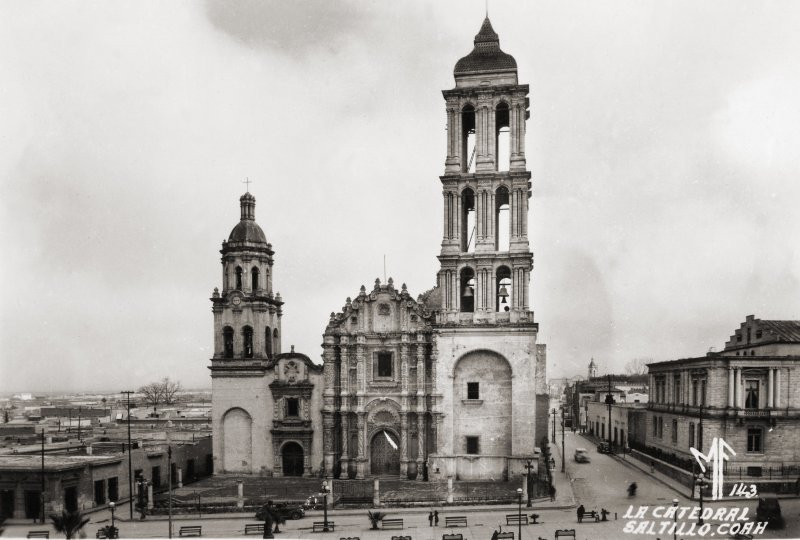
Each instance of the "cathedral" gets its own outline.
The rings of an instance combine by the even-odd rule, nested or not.
[[[455,88],[443,91],[447,121],[447,150],[442,185],[443,231],[436,287],[414,298],[405,285],[376,281],[371,290],[363,285],[330,319],[323,336],[322,367],[298,353],[281,353],[280,328],[283,300],[272,291],[272,248],[254,218],[255,199],[248,193],[241,198],[241,220],[222,247],[223,289],[212,294],[215,350],[211,363],[215,471],[271,475],[315,475],[343,479],[383,476],[424,480],[461,479],[505,479],[521,473],[547,430],[548,397],[545,385],[546,346],[537,343],[538,324],[529,305],[529,284],[533,261],[528,238],[528,213],[532,182],[525,155],[525,128],[529,113],[528,85],[518,83],[516,60],[500,48],[499,39],[487,17],[474,40],[474,49],[454,65]]]

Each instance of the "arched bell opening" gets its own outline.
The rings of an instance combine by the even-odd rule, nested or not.
[[[512,294],[513,290],[510,269],[504,266],[502,266],[497,269],[496,276],[496,292],[495,296],[496,300],[496,312],[507,312],[511,310],[513,304],[512,299]]]
[[[474,312],[475,282],[473,269],[469,267],[466,267],[461,270],[460,277],[461,288],[460,295],[460,312]]]

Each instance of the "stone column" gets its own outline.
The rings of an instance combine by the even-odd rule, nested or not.
[[[738,374],[737,378],[738,394],[739,401],[738,406],[740,408],[744,408],[745,404],[744,385],[743,372],[742,368],[737,370]]]
[[[732,409],[734,405],[734,372],[732,368],[728,368],[728,393],[727,406]]]
[[[359,396],[359,405],[363,395],[365,394],[366,388],[365,360],[364,347],[361,341],[362,337],[359,337],[359,341],[356,347],[357,371],[357,381],[358,387],[357,392]]]
[[[342,452],[340,460],[341,466],[340,479],[348,479],[348,468],[349,458],[348,454],[349,436],[349,418],[346,411],[342,411],[341,420],[341,442]]]
[[[340,336],[340,371],[339,375],[340,381],[340,392],[342,396],[346,396],[349,392],[349,367],[348,348],[349,338],[346,336]]]
[[[775,371],[774,381],[775,381],[774,405],[775,409],[780,407],[780,375],[781,371],[780,368],[776,368]]]
[[[325,477],[329,479],[333,477],[335,454],[333,446],[333,439],[334,421],[332,412],[323,411],[322,415],[323,425],[323,445],[324,459]]]
[[[774,368],[769,368],[768,373],[768,397],[767,408],[774,408],[775,404],[774,399]]]
[[[356,472],[356,479],[364,479],[366,472],[366,447],[365,434],[366,424],[365,419],[366,413],[360,411],[357,418],[358,434],[357,474]]]
[[[153,507],[153,500],[154,502],[153,495],[153,487],[152,483],[148,483],[147,486],[147,504],[146,502],[147,509],[151,510]]]
[[[239,480],[237,480],[237,508],[243,509],[244,505],[243,481]]]
[[[423,473],[423,464],[427,456],[425,454],[425,417],[423,412],[419,412],[417,416],[417,431],[418,435],[417,439],[418,443],[417,460],[416,458],[417,466],[417,480],[421,480]]]
[[[408,416],[406,412],[401,412],[400,416],[401,418],[400,441],[400,478],[403,479],[408,477],[408,442],[410,438],[408,435]]]
[[[177,471],[177,485],[178,489],[183,487],[182,476],[182,468],[178,466]]]

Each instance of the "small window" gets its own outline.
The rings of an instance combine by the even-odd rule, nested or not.
[[[299,417],[299,398],[286,398],[285,403],[286,401],[286,409],[285,413],[286,417]]]
[[[758,329],[755,335],[756,339],[761,339],[763,334],[761,329]]]
[[[741,342],[743,338],[741,333],[737,333],[736,336],[736,340],[737,342]]]
[[[747,433],[747,452],[762,453],[763,451],[763,432],[761,428],[748,428]]]
[[[475,455],[479,453],[479,437],[475,436],[466,436],[466,453]]]
[[[238,290],[242,290],[242,280],[243,272],[242,268],[237,266],[235,270],[236,287],[234,287]]]
[[[673,444],[677,444],[678,438],[678,424],[677,419],[673,419],[672,422],[672,442]]]
[[[695,446],[695,427],[694,423],[689,423],[688,437],[689,445],[690,448]]]
[[[233,345],[234,341],[234,333],[233,328],[229,327],[225,327],[223,330],[224,354],[224,358],[233,358],[234,353],[234,349]]]
[[[391,378],[393,375],[393,371],[392,352],[379,352],[377,355],[377,377],[382,378]]]
[[[479,382],[467,382],[467,399],[474,400],[480,399],[479,386]]]

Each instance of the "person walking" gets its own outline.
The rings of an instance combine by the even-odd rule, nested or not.
[[[551,501],[551,502],[555,501],[556,495],[556,490],[555,486],[551,484],[549,488],[549,493]]]
[[[429,514],[428,518],[429,520],[429,526],[433,527],[433,523],[434,515],[432,510]]]
[[[439,515],[438,510],[435,510],[434,513],[434,526],[438,526],[439,520]]]
[[[577,509],[577,517],[578,523],[582,523],[582,519],[584,515],[585,511],[585,507],[581,504]]]

